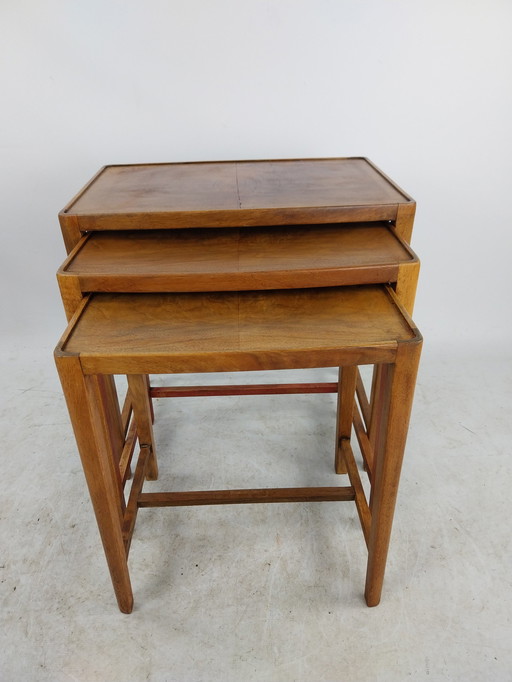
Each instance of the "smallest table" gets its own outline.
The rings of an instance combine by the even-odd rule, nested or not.
[[[365,595],[369,607],[379,603],[421,346],[420,334],[388,285],[359,286],[252,292],[117,294],[96,293],[84,298],[54,353],[119,606],[124,613],[132,611],[133,601],[127,559],[139,507],[200,504],[348,500],[355,502],[369,551]],[[158,472],[149,398],[144,375],[328,367],[340,367],[334,464],[338,473],[348,472],[350,485],[330,487],[169,492],[143,493],[144,478],[157,479]],[[118,457],[110,440],[103,377],[116,374],[127,374],[133,409],[133,425],[138,437],[140,452],[127,504],[123,492],[132,452]],[[377,452],[372,450],[354,399],[358,365],[380,364],[382,377],[377,419],[382,436]],[[349,440],[354,422],[371,484],[370,502],[365,495]]]

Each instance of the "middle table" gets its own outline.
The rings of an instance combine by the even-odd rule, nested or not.
[[[395,282],[398,296],[407,309],[412,310],[419,263],[415,254],[387,222],[370,223],[240,228],[100,232],[88,233],[82,238],[58,272],[58,280],[69,318],[86,292],[161,292],[263,290]]]

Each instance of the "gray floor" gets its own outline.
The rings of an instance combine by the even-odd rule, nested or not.
[[[512,680],[511,430],[512,356],[498,353],[489,361],[489,349],[439,355],[427,346],[424,352],[381,606],[369,610],[362,599],[366,551],[353,505],[344,503],[148,510],[140,512],[130,557],[136,609],[128,617],[117,610],[58,381],[48,352],[19,348],[3,355],[0,547],[0,680],[104,681],[151,680],[351,680]],[[339,482],[332,472],[333,396],[292,397],[191,399],[158,401],[156,433],[160,449],[161,484],[179,488],[257,485],[268,486]],[[332,370],[323,370],[315,375],[330,379]]]

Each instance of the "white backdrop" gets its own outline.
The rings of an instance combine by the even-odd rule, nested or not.
[[[0,116],[2,339],[19,347],[54,345],[65,323],[54,273],[65,255],[56,213],[101,165],[115,163],[228,159],[367,155],[418,201],[413,244],[423,262],[415,316],[432,350],[442,342],[466,340],[472,348],[512,342],[509,196],[512,192],[512,3],[508,0],[149,0],[2,0],[0,10],[1,99]]]

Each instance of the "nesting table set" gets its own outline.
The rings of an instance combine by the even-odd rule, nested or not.
[[[138,510],[145,507],[216,504],[329,501],[355,501],[368,552],[365,598],[368,606],[379,604],[422,339],[411,318],[420,263],[409,246],[416,203],[366,158],[321,159],[155,164],[104,167],[58,215],[68,256],[56,275],[69,324],[56,349],[55,358],[119,607],[126,614],[134,607],[127,561]],[[159,477],[152,402],[155,397],[314,393],[337,393],[334,471],[349,475],[346,486],[143,492],[144,480]],[[338,382],[200,386],[152,387],[149,375],[316,368],[338,367]],[[371,492],[367,499],[351,444],[352,433],[357,438]],[[114,375],[126,375],[128,388],[124,402],[120,405]],[[359,367],[373,365],[372,389],[365,391]]]

